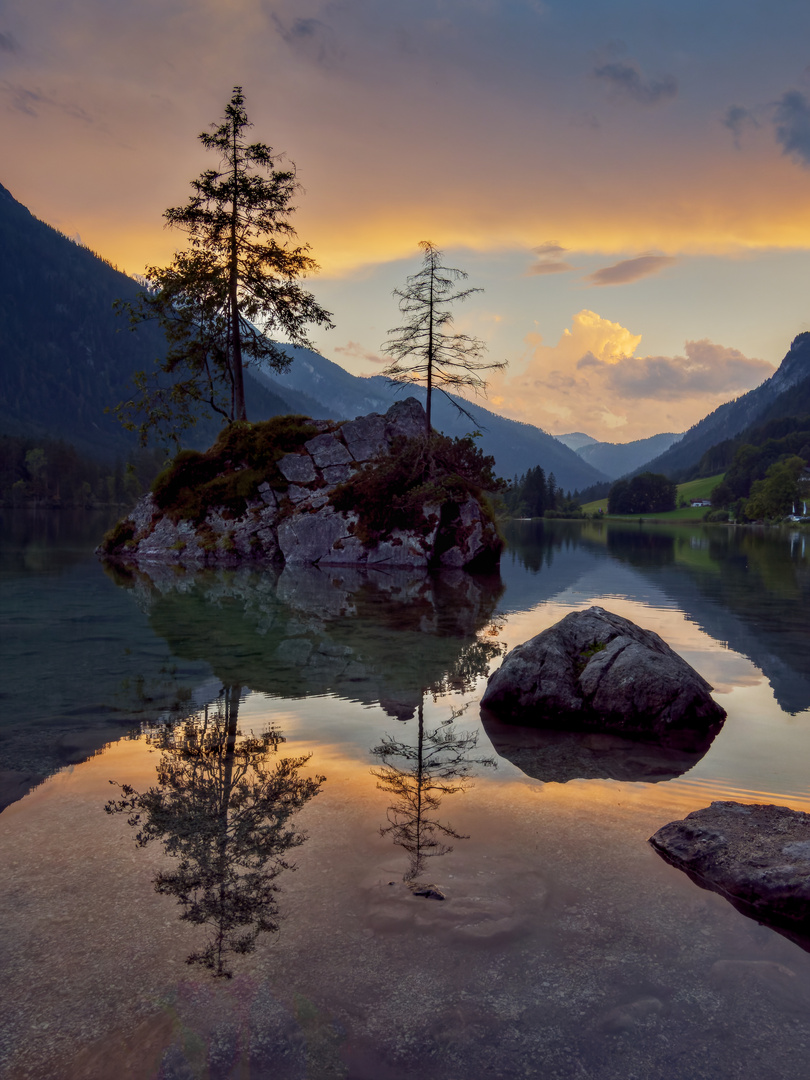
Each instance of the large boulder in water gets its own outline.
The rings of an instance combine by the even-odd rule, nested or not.
[[[698,735],[721,726],[726,713],[711,697],[711,686],[655,633],[644,629],[626,619],[595,606],[585,611],[571,613],[552,627],[509,652],[500,668],[490,677],[481,705],[500,719],[542,727],[560,727],[576,730],[614,731],[674,744],[690,745]]]
[[[782,931],[805,948],[810,950],[810,815],[783,806],[717,801],[661,828],[649,841],[666,861],[683,870],[701,886],[724,896],[746,915]]]

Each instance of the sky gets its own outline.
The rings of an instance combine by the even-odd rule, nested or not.
[[[717,405],[761,383],[779,364],[795,334],[810,329],[810,9],[805,0],[609,0],[169,0],[0,0],[0,181],[36,215],[133,274],[168,262],[185,238],[164,228],[163,211],[187,201],[190,180],[215,163],[196,137],[219,119],[235,85],[242,85],[254,136],[294,163],[302,186],[293,223],[322,269],[306,284],[333,316],[336,329],[313,332],[314,347],[355,374],[378,373],[386,363],[380,347],[400,318],[392,291],[420,268],[419,241],[433,242],[478,291],[456,308],[456,328],[486,341],[490,359],[509,363],[490,379],[488,407],[556,434],[581,430],[600,440],[621,442],[689,427]]]

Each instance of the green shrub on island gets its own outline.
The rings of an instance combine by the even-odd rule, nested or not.
[[[305,416],[287,415],[256,423],[234,423],[226,426],[210,449],[202,453],[194,450],[182,450],[152,484],[152,492],[156,506],[175,522],[184,519],[200,524],[211,506],[222,507],[240,517],[246,510],[248,501],[257,498],[259,486],[265,482],[279,492],[287,491],[288,483],[277,467],[277,462],[287,454],[298,450],[304,442],[318,434],[320,430]]]
[[[368,465],[334,490],[330,501],[337,511],[355,511],[360,518],[356,534],[365,545],[372,545],[395,530],[429,532],[431,525],[424,512],[424,507],[434,504],[441,507],[464,502],[471,495],[479,502],[490,520],[494,520],[485,493],[503,490],[504,484],[494,473],[495,458],[483,454],[471,436],[452,438],[434,432],[429,438],[419,437],[396,442],[389,454]]]

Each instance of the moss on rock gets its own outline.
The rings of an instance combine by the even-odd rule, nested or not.
[[[182,450],[153,483],[152,490],[156,506],[175,523],[181,520],[201,522],[211,507],[222,507],[237,516],[244,514],[249,501],[258,497],[258,487],[265,482],[280,492],[287,491],[288,483],[277,467],[277,462],[286,454],[298,450],[305,441],[321,430],[306,417],[291,415],[275,417],[265,422],[232,424],[225,428],[211,448],[204,452]]]

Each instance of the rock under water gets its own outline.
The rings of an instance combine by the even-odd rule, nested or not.
[[[650,843],[665,860],[684,871],[700,886],[725,896],[741,912],[786,934],[810,952],[810,815],[783,806],[763,804],[743,804],[731,801],[715,801],[710,806],[695,811],[682,820],[666,824],[650,838]]]

